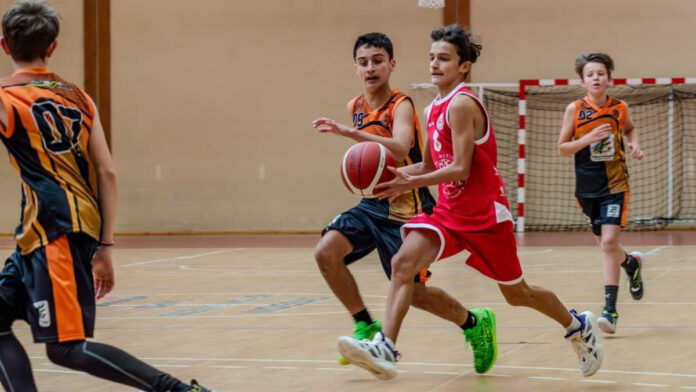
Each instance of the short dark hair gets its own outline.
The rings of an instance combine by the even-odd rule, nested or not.
[[[356,55],[358,49],[363,46],[379,48],[383,48],[388,54],[389,60],[393,60],[393,46],[391,40],[385,34],[376,32],[365,34],[358,37],[355,42],[353,50],[353,57],[355,61]]]
[[[470,32],[467,31],[460,25],[456,23],[450,25],[433,29],[430,35],[433,41],[433,42],[442,41],[448,42],[456,47],[458,56],[460,57],[459,64],[469,61],[475,63],[481,52],[482,46],[474,41]]]
[[[6,11],[2,19],[2,31],[12,57],[15,61],[32,61],[38,59],[45,59],[47,49],[56,38],[60,30],[59,15],[51,5],[41,0],[21,0]]]
[[[575,61],[575,70],[582,80],[584,77],[583,72],[584,68],[588,63],[593,62],[604,64],[606,68],[609,77],[611,77],[612,72],[614,69],[614,63],[612,58],[608,54],[599,52],[595,52],[587,54],[581,54]]]

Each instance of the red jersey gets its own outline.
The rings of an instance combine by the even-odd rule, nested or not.
[[[446,224],[450,229],[462,231],[477,231],[484,230],[504,221],[512,221],[512,216],[506,195],[503,181],[497,170],[497,148],[493,130],[488,114],[476,95],[468,89],[462,83],[444,97],[437,96],[428,108],[427,123],[427,132],[431,157],[436,168],[440,169],[449,165],[454,161],[454,157],[448,109],[450,103],[457,95],[467,95],[475,101],[484,115],[486,123],[486,134],[475,142],[469,178],[466,182],[460,181],[439,184],[437,209],[448,217]]]

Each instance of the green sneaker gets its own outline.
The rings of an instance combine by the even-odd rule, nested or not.
[[[599,328],[603,331],[610,334],[614,334],[616,332],[619,315],[616,311],[610,313],[605,306],[602,312],[601,316],[599,316],[597,320]]]
[[[374,320],[370,325],[363,321],[357,322],[354,331],[353,335],[355,339],[360,340],[365,340],[363,339],[371,340],[377,332],[381,331],[382,327],[378,320]],[[344,365],[351,364],[343,356],[339,355],[338,360],[339,364]]]
[[[474,352],[474,366],[477,373],[482,374],[487,372],[492,368],[496,361],[497,357],[497,349],[496,326],[495,314],[488,308],[477,308],[468,310],[477,318],[477,323],[475,327],[467,330],[462,331]]]

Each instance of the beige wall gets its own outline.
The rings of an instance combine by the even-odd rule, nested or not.
[[[210,0],[191,6],[190,0],[120,0],[112,2],[113,54],[113,146],[120,176],[121,204],[119,218],[119,230],[175,230],[319,229],[338,213],[358,200],[345,191],[337,173],[341,156],[351,142],[336,137],[314,134],[310,122],[322,114],[347,122],[346,102],[362,90],[353,70],[352,46],[358,34],[378,30],[393,36],[398,64],[392,85],[403,87],[427,74],[428,31],[441,20],[441,12],[418,9],[416,1],[388,0],[321,1],[317,0],[268,0],[261,2]]]
[[[573,68],[574,59],[581,53],[592,51],[605,51],[614,57],[616,68],[615,77],[659,77],[696,76],[696,52],[693,48],[693,41],[696,36],[696,1],[686,0],[590,0],[580,1],[558,0],[471,0],[471,22],[473,32],[479,36],[484,47],[482,56],[474,68],[474,82],[513,82],[523,78],[537,79],[548,78],[576,78]]]
[[[363,0],[341,1],[305,0],[268,0],[261,2],[217,0],[197,1],[193,7],[190,0],[114,0],[112,6],[113,148],[120,179],[119,231],[273,230],[320,229],[329,219],[358,201],[344,190],[338,176],[339,160],[351,141],[312,132],[310,121],[321,114],[348,122],[344,103],[362,90],[353,70],[350,51],[356,35],[375,30],[386,32],[395,40],[397,66],[391,85],[405,89],[410,83],[428,81],[427,63],[428,31],[441,22],[441,12],[418,9],[415,0]],[[688,0],[589,0],[581,2],[562,0],[472,0],[471,22],[474,33],[481,36],[485,51],[473,71],[474,82],[509,82],[524,78],[573,78],[572,62],[578,53],[595,49],[610,52],[617,62],[617,76],[695,76],[696,55],[691,43],[696,35],[696,2]],[[53,1],[63,16],[63,29],[52,67],[64,76],[82,83],[82,0]],[[9,232],[17,222],[19,188],[6,163],[0,166],[0,231]],[[430,93],[415,92],[420,110]],[[10,73],[9,62],[3,61],[0,71]],[[0,0],[2,8],[12,2]]]
[[[49,66],[63,77],[80,85],[84,86],[83,23],[83,9],[81,0],[52,0],[51,4],[55,6],[61,16],[61,29],[58,39],[58,49],[49,60]],[[8,233],[13,231],[19,221],[21,193],[18,177],[12,169],[8,160],[6,150],[3,145],[0,154],[0,233]],[[0,57],[0,73],[3,77],[12,73],[13,69],[10,58],[3,53]],[[8,7],[16,1],[0,0],[0,9],[3,15]]]

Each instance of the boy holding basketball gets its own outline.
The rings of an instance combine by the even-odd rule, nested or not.
[[[396,363],[400,356],[394,345],[404,318],[411,304],[414,291],[412,274],[438,260],[452,256],[464,250],[470,253],[467,264],[498,283],[499,288],[510,305],[531,307],[558,322],[565,330],[578,356],[582,374],[589,377],[598,370],[604,356],[597,335],[596,319],[591,312],[568,311],[554,293],[539,287],[528,285],[524,279],[517,253],[511,214],[503,183],[497,169],[497,147],[489,117],[478,97],[465,87],[464,82],[473,62],[478,58],[481,48],[458,24],[434,29],[431,34],[430,68],[432,83],[438,87],[440,93],[426,110],[428,139],[422,162],[392,170],[396,176],[394,180],[378,185],[378,197],[393,200],[415,188],[439,184],[438,203],[431,215],[418,214],[402,227],[404,242],[392,262],[393,272],[388,296],[384,329],[370,341],[345,337],[339,338],[339,350],[346,359],[385,380],[397,376]],[[485,333],[477,343],[486,354],[475,365],[477,371],[485,372],[495,364],[497,352],[494,315],[490,312],[477,323],[487,322]]]
[[[28,356],[12,331],[12,323],[20,318],[29,322],[35,342],[45,343],[47,358],[55,364],[145,391],[168,392],[209,392],[193,380],[189,385],[142,362],[116,347],[85,340],[92,337],[95,323],[95,299],[105,296],[114,287],[114,273],[111,259],[117,191],[115,171],[95,104],[81,89],[47,69],[46,59],[55,51],[59,29],[59,15],[50,5],[38,0],[23,0],[8,9],[2,19],[3,36],[0,42],[5,53],[11,56],[15,71],[13,75],[0,81],[0,138],[8,151],[11,163],[22,179],[22,220],[15,233],[18,248],[8,259],[0,274],[0,381],[7,392],[36,392],[36,388]]]
[[[644,292],[641,271],[643,255],[639,252],[626,253],[620,244],[619,238],[622,228],[626,226],[629,189],[624,142],[632,159],[642,159],[643,155],[628,106],[625,102],[606,95],[614,65],[610,56],[603,53],[590,53],[576,58],[575,68],[587,93],[585,97],[569,104],[566,109],[558,142],[560,157],[574,156],[575,162],[576,188],[575,195],[582,210],[602,251],[604,263],[605,306],[598,320],[600,329],[613,335],[617,329],[618,314],[616,305],[621,266],[626,270],[629,290],[634,300],[641,300]]]
[[[403,224],[417,213],[430,213],[435,202],[426,187],[420,187],[391,200],[380,200],[373,198],[363,198],[358,205],[339,215],[323,230],[321,240],[315,250],[315,259],[324,278],[334,293],[351,314],[355,322],[354,338],[359,339],[371,339],[381,328],[380,323],[372,318],[362,300],[356,283],[347,266],[377,249],[384,270],[388,278],[392,277],[391,259],[401,245],[400,229]],[[422,141],[419,122],[411,99],[396,89],[392,90],[389,84],[390,75],[395,66],[392,43],[386,35],[379,33],[369,33],[357,38],[353,50],[356,71],[363,83],[364,93],[348,102],[348,110],[353,120],[353,127],[344,125],[327,118],[319,118],[313,122],[313,127],[321,133],[329,133],[353,139],[357,142],[368,141],[379,142],[391,151],[399,166],[408,165],[422,161]],[[413,305],[456,324],[469,331],[475,322],[475,310],[469,312],[450,296],[440,289],[424,285],[430,273],[426,268],[413,273],[410,278],[415,285]],[[339,363],[348,364],[343,358],[339,356]]]

